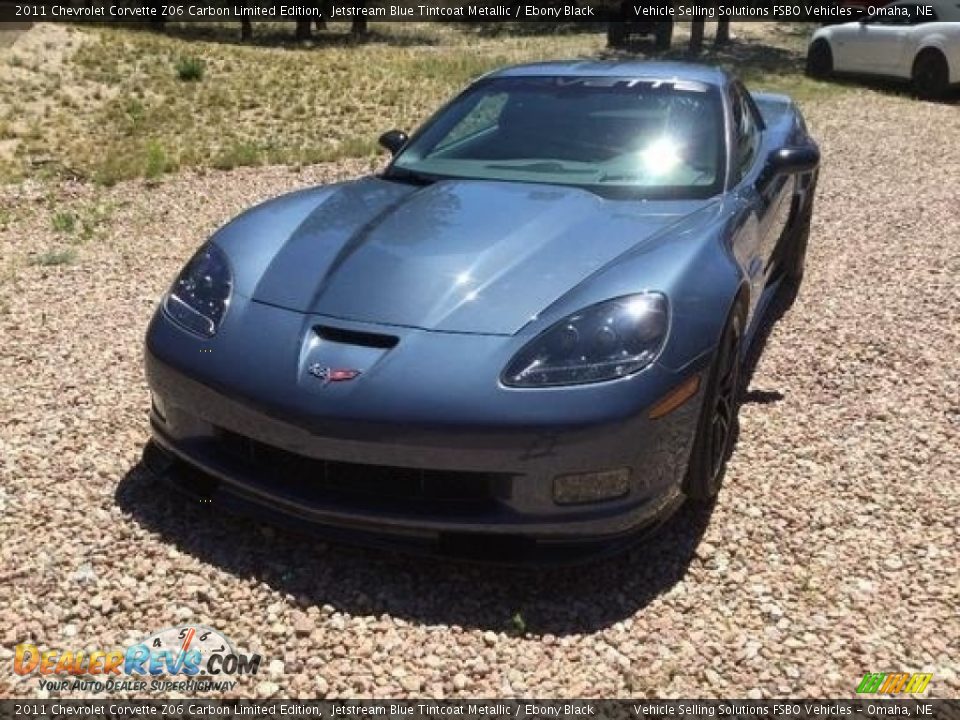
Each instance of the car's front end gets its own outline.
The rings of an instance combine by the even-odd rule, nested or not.
[[[562,369],[544,379],[518,379],[530,365],[523,351],[537,348],[538,332],[511,335],[438,331],[349,321],[286,309],[233,294],[213,335],[183,324],[183,304],[175,287],[156,313],[147,336],[146,368],[153,399],[151,418],[154,441],[164,454],[203,472],[202,476],[171,466],[168,478],[198,495],[295,520],[364,541],[378,538],[440,551],[483,552],[489,545],[472,541],[480,534],[515,544],[509,555],[558,546],[612,544],[663,518],[676,506],[694,432],[708,354],[679,369],[653,361],[634,374],[610,381],[566,384]],[[665,315],[643,328],[639,351],[659,355],[667,333]],[[645,313],[650,300],[641,293],[634,302]],[[235,331],[240,324],[259,329],[254,333]],[[210,302],[191,299],[202,310]],[[601,303],[602,313],[618,309]]]

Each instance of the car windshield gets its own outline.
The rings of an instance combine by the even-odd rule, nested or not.
[[[708,197],[721,191],[724,168],[724,141],[721,98],[717,88],[698,82],[627,78],[566,76],[490,78],[476,83],[432,118],[395,159],[385,177],[425,181],[448,178],[461,178],[574,185],[602,193],[609,189],[633,196],[682,199]]]

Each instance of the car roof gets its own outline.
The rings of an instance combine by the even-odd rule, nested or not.
[[[522,77],[541,76],[626,77],[651,79],[695,81],[710,85],[721,86],[727,82],[728,74],[721,68],[693,63],[646,61],[579,61],[575,60],[534,63],[505,67],[491,73],[485,77]]]

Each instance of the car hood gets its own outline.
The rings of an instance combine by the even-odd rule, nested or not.
[[[609,263],[706,205],[709,201],[663,202],[606,199],[582,189],[537,184],[445,180],[421,187],[373,178],[295,193],[257,207],[224,228],[214,239],[232,258],[237,290],[261,302],[298,311],[357,321],[451,332],[514,334],[544,309]]]

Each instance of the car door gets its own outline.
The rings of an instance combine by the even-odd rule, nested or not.
[[[910,31],[911,15],[905,16],[878,16],[850,26],[842,36],[839,47],[843,62],[841,70],[874,75],[894,75]],[[905,8],[907,4],[897,3]]]
[[[764,173],[767,156],[772,149],[766,141],[763,120],[755,104],[741,84],[735,83],[730,86],[728,98],[732,127],[730,162],[738,197],[744,204],[748,215],[741,229],[739,247],[735,250],[738,260],[747,273],[751,287],[751,296],[757,300],[775,269],[774,252],[789,219],[796,180],[793,176],[780,175],[769,179]]]

